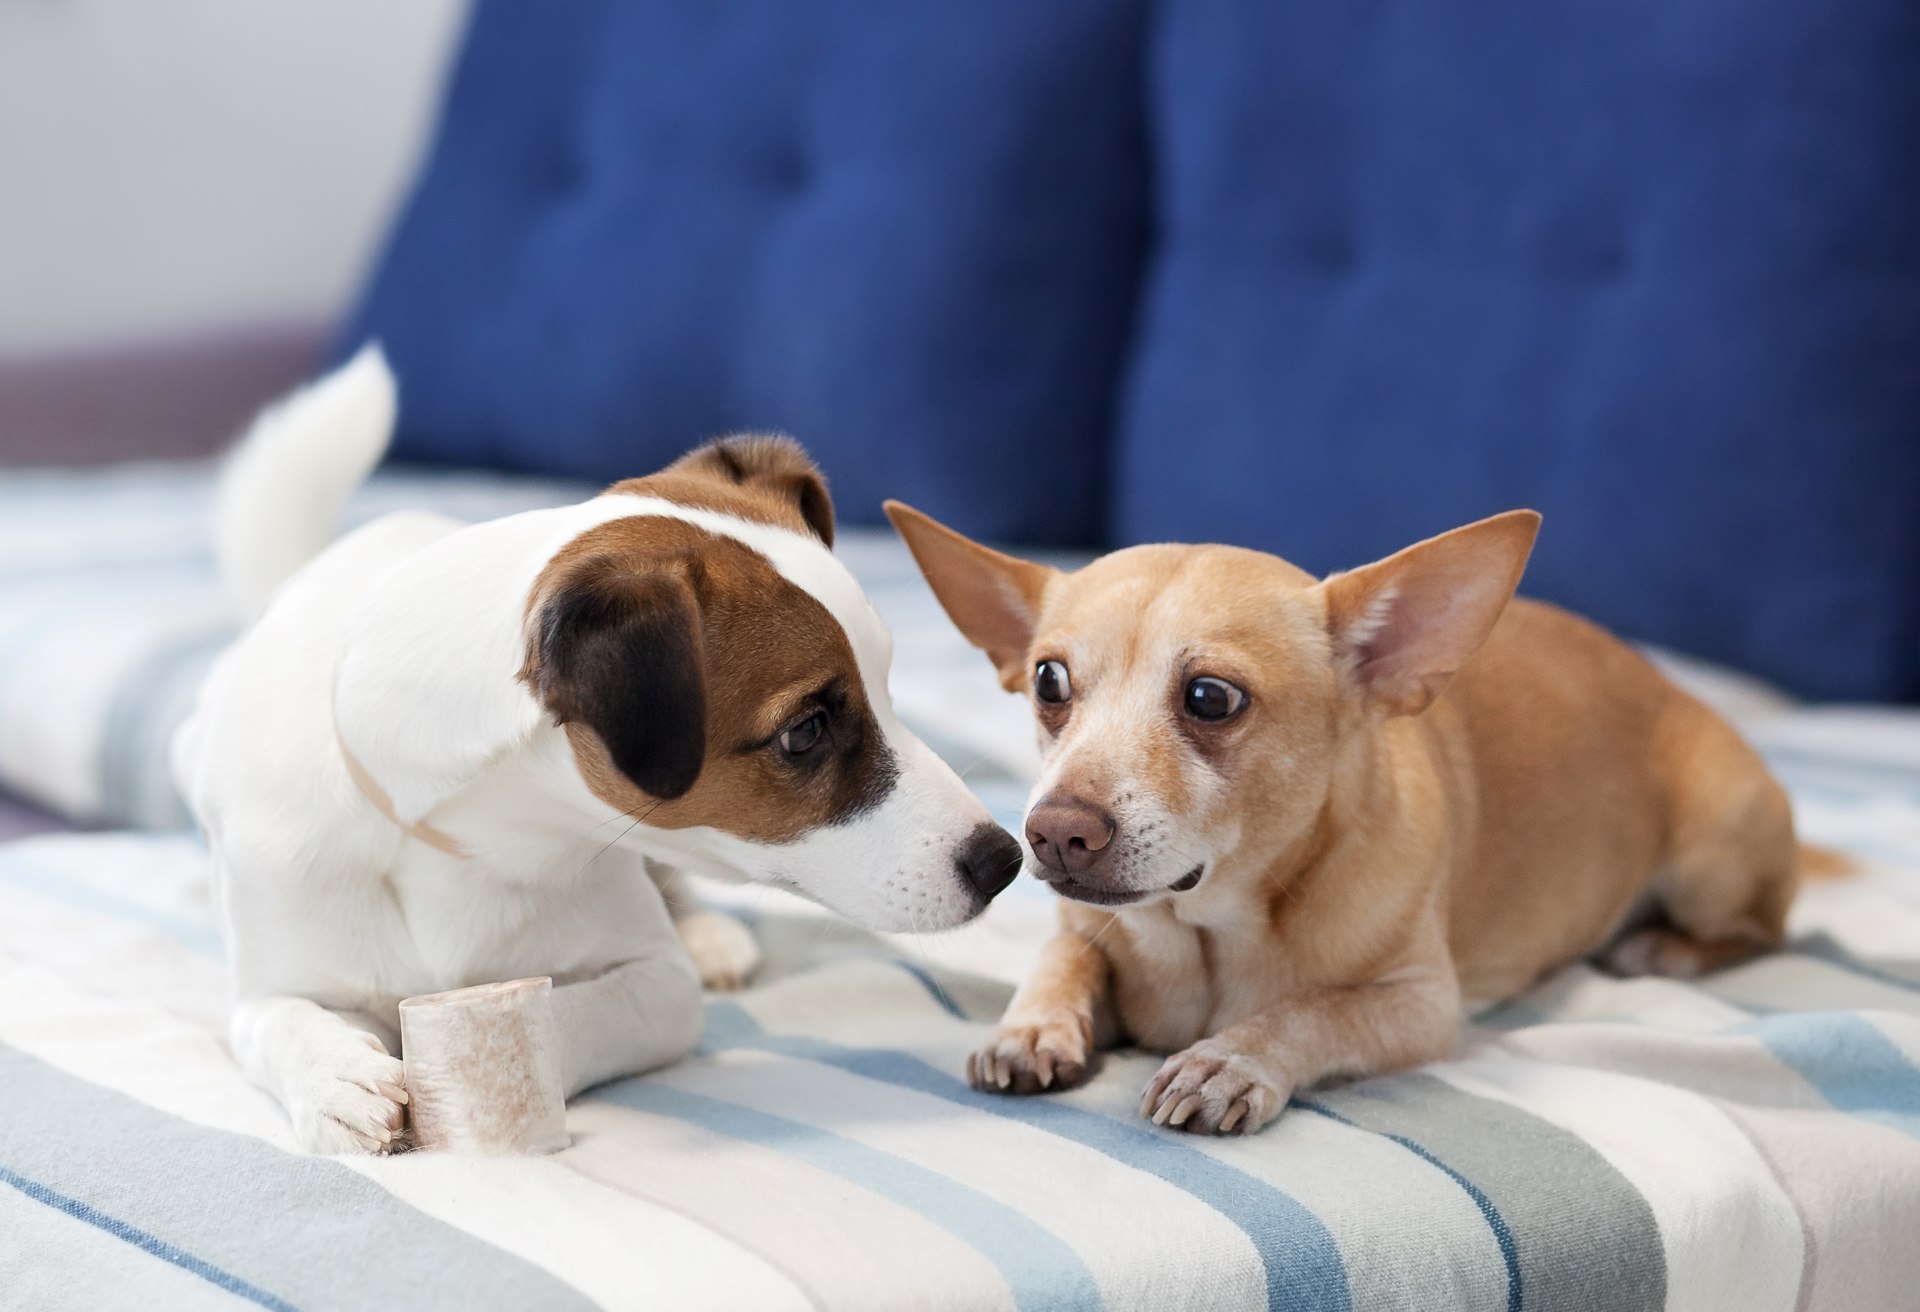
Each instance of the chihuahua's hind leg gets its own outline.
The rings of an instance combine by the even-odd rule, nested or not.
[[[1755,753],[1725,723],[1689,705],[1683,749],[1670,754],[1671,837],[1668,860],[1651,887],[1666,923],[1629,933],[1604,954],[1604,965],[1619,974],[1689,978],[1728,966],[1780,946],[1795,887],[1796,845],[1788,797]]]

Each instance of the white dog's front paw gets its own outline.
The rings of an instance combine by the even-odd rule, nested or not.
[[[403,1065],[368,1036],[364,1044],[351,1037],[330,1048],[323,1058],[315,1061],[301,1088],[294,1091],[288,1109],[302,1151],[328,1155],[390,1152],[399,1146],[405,1126],[405,1106],[409,1100]]]
[[[1290,1082],[1270,1069],[1270,1064],[1209,1038],[1169,1057],[1146,1087],[1140,1111],[1155,1123],[1196,1133],[1242,1134],[1256,1132],[1284,1107],[1293,1090]]]
[[[703,910],[694,912],[675,922],[676,929],[697,970],[703,988],[728,991],[741,989],[760,964],[761,954],[752,932],[739,920],[722,912]]]

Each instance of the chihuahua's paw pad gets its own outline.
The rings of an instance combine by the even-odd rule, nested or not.
[[[1292,1091],[1291,1083],[1271,1070],[1269,1064],[1209,1040],[1205,1040],[1168,1058],[1144,1090],[1140,1113],[1158,1124],[1194,1133],[1243,1134],[1258,1130],[1283,1109]]]
[[[329,1063],[317,1064],[291,1100],[289,1110],[302,1151],[328,1155],[394,1152],[403,1145],[408,1095],[403,1064],[380,1049],[347,1044]]]
[[[721,911],[696,911],[675,922],[676,929],[697,970],[702,986],[708,990],[733,991],[742,988],[761,963],[761,952],[750,929],[738,919]]]
[[[968,1056],[966,1067],[967,1081],[978,1090],[1019,1094],[1031,1094],[1074,1087],[1087,1079],[1091,1029],[1072,1016],[1033,1024],[1002,1025],[982,1049]]]
[[[1707,964],[1701,945],[1695,940],[1666,928],[1652,927],[1627,935],[1605,952],[1601,964],[1611,973],[1623,977],[1657,976],[1676,979],[1692,979],[1704,973]]]

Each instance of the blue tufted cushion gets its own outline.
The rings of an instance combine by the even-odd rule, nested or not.
[[[1528,587],[1638,636],[1749,667],[1811,695],[1920,697],[1920,10],[1908,0],[1624,0],[1609,4],[1280,4],[1259,0],[1164,0],[1157,13],[1150,77],[1163,242],[1149,286],[1124,415],[1114,525],[1121,539],[1218,538],[1274,549],[1315,570],[1354,565],[1453,524],[1519,504],[1546,512]]]
[[[345,341],[381,337],[402,381],[399,456],[611,479],[649,470],[701,439],[731,428],[782,428],[800,437],[826,466],[844,518],[873,520],[882,496],[901,496],[984,536],[1055,542],[1086,541],[1097,526],[1106,443],[1144,232],[1140,0],[809,0],[534,4],[481,0],[450,87],[437,146]]]

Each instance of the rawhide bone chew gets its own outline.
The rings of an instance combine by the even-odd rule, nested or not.
[[[552,1010],[550,977],[487,984],[402,1000],[398,1005],[414,1147],[482,1154],[551,1152],[567,1146],[559,1041]]]

